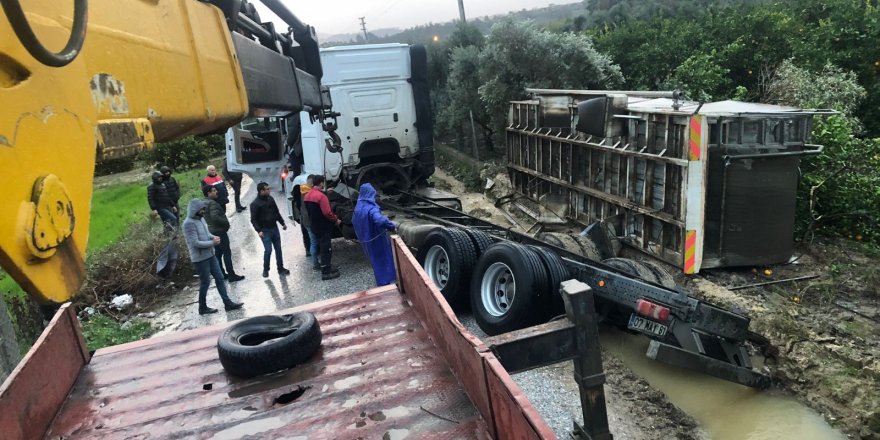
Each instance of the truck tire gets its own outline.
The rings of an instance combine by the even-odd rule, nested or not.
[[[537,239],[545,242],[551,245],[570,251],[570,249],[566,248],[565,244],[557,237],[555,233],[549,233],[543,232],[536,235]]]
[[[401,222],[398,227],[397,233],[410,249],[420,249],[423,245],[428,235],[435,230],[442,228],[442,226],[438,224],[414,224],[410,222]]]
[[[303,362],[313,355],[321,345],[322,336],[319,324],[312,313],[304,312],[289,315],[275,316],[260,316],[243,320],[232,325],[221,333],[218,338],[217,347],[220,361],[226,371],[235,376],[248,378],[287,369]]]
[[[563,281],[570,279],[569,271],[563,263],[561,258],[553,251],[544,247],[538,246],[529,246],[538,255],[548,275],[547,292],[549,292],[549,301],[546,301],[547,313],[545,317],[549,318],[564,313],[564,304],[561,294],[559,293],[560,285]]]
[[[541,299],[537,293],[546,290],[547,276],[546,271],[540,263],[538,255],[534,251],[518,244],[509,242],[498,242],[489,247],[476,263],[475,275],[471,281],[471,305],[474,318],[480,329],[489,335],[495,335],[527,327],[540,321],[543,316],[534,312]]]
[[[640,261],[638,262],[647,267],[653,274],[658,284],[670,290],[674,290],[676,286],[676,283],[672,275],[664,268],[659,264],[649,261]]]
[[[603,263],[619,270],[635,278],[652,283],[660,284],[660,282],[654,273],[646,266],[640,262],[625,258],[610,258],[603,261]]]
[[[582,255],[587,258],[593,261],[600,262],[602,258],[599,249],[593,241],[587,237],[580,235],[575,235],[574,238],[581,247],[583,251]]]
[[[417,259],[427,274],[443,295],[449,305],[454,309],[458,310],[467,305],[468,284],[471,278],[472,270],[477,259],[473,244],[468,234],[458,228],[438,228],[427,235],[424,244],[419,248]]]
[[[464,230],[470,238],[474,246],[476,253],[476,257],[478,258],[496,241],[489,234],[481,230],[473,228],[465,228]]]

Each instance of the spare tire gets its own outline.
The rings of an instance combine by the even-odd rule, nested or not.
[[[444,296],[448,304],[456,310],[467,305],[467,288],[476,259],[476,251],[468,234],[458,228],[439,228],[428,234],[423,244],[418,250],[417,259],[429,277]]]
[[[564,313],[564,303],[561,295],[559,291],[562,282],[570,279],[569,271],[563,263],[561,258],[553,251],[544,247],[536,246],[529,246],[538,255],[548,275],[547,292],[549,292],[549,297],[545,303],[547,313],[545,316],[548,318]]]
[[[534,251],[518,244],[504,241],[494,244],[488,248],[478,261],[474,270],[475,275],[471,281],[471,304],[473,315],[478,326],[488,335],[495,335],[527,327],[541,321],[543,317],[541,313],[534,313],[541,301],[539,292],[546,291],[547,274]]]
[[[218,338],[217,347],[220,361],[226,371],[235,376],[248,378],[287,369],[303,362],[313,355],[321,345],[322,336],[319,324],[312,313],[304,312],[288,315],[260,316],[240,321],[225,329]]]

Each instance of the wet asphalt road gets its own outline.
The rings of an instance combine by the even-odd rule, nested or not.
[[[270,313],[280,310],[335,297],[375,287],[375,280],[370,265],[359,244],[345,239],[334,239],[332,243],[333,255],[332,264],[339,267],[341,277],[323,282],[319,271],[313,271],[310,259],[306,258],[302,234],[298,224],[286,219],[288,230],[281,231],[282,249],[285,265],[291,272],[288,276],[281,276],[276,272],[274,253],[268,278],[262,278],[263,245],[250,223],[249,209],[237,214],[232,200],[226,207],[231,226],[229,233],[233,255],[233,265],[236,272],[245,276],[245,280],[226,284],[231,299],[245,303],[243,308],[230,312],[225,312],[213,281],[207,295],[207,305],[219,309],[219,313],[203,316],[198,314],[198,278],[194,277],[192,282],[168,299],[167,303],[155,311],[156,317],[150,320],[159,331],[156,336]],[[256,196],[256,184],[246,178],[242,185],[242,202],[246,207]],[[273,195],[283,216],[288,214],[287,202],[284,194],[273,191]],[[185,255],[179,264],[191,264]]]

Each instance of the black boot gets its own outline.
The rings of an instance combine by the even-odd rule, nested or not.
[[[218,311],[217,309],[206,306],[202,307],[200,305],[199,310],[199,314],[202,315],[217,313]]]
[[[228,279],[230,282],[234,282],[239,281],[245,279],[245,276],[233,273],[231,273],[228,275]]]
[[[340,277],[340,273],[338,268],[331,266],[322,267],[322,280],[328,280]]]
[[[231,301],[231,299],[229,302],[225,303],[225,310],[227,311],[231,311],[239,309],[243,307],[243,303]]]

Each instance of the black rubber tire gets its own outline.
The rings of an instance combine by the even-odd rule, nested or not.
[[[582,249],[582,255],[587,258],[593,261],[599,262],[602,260],[601,255],[602,255],[595,243],[590,239],[588,237],[580,235],[575,235],[573,236]]]
[[[471,308],[477,325],[488,335],[495,335],[527,327],[539,322],[543,317],[534,311],[541,300],[539,293],[546,289],[547,281],[546,271],[540,263],[538,255],[530,249],[512,242],[503,241],[494,244],[488,248],[478,261],[474,270],[475,275],[471,281]],[[482,298],[483,279],[490,275],[486,271],[495,263],[501,263],[508,267],[515,280],[513,300],[501,314],[490,313]],[[486,279],[486,283],[491,283],[491,279]]]
[[[603,261],[604,264],[613,267],[641,280],[657,284],[660,283],[652,271],[646,266],[637,261],[625,258],[611,258]]]
[[[551,233],[543,232],[536,235],[536,238],[549,244],[566,250],[569,250],[556,234],[557,233]]]
[[[658,264],[650,261],[638,261],[643,265],[649,269],[654,274],[654,278],[656,279],[658,284],[670,290],[674,290],[676,286],[676,283],[672,275],[664,268]]]
[[[474,246],[468,234],[459,228],[439,228],[429,233],[417,254],[417,260],[424,268],[426,258],[432,247],[437,246],[442,248],[448,258],[449,268],[448,279],[444,286],[437,285],[447,302],[453,309],[458,310],[466,307],[468,303],[468,289],[473,269],[477,258]],[[437,284],[433,274],[428,273],[429,277]]]
[[[496,241],[493,237],[487,233],[481,230],[473,228],[464,228],[463,230],[468,234],[474,246],[476,253],[476,257],[478,258]]]
[[[220,361],[227,373],[240,377],[253,377],[288,369],[305,361],[317,351],[321,344],[322,336],[319,324],[312,313],[305,312],[288,315],[276,316],[260,316],[240,321],[225,329],[218,338],[217,348]]]
[[[547,308],[545,318],[551,318],[560,314],[564,313],[564,303],[559,289],[562,282],[571,278],[568,270],[558,255],[548,248],[537,246],[529,246],[538,255],[548,275],[547,291],[549,292],[549,301],[545,301]]]

